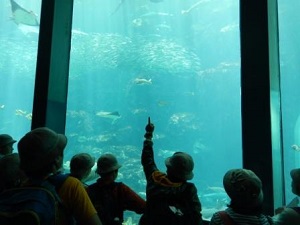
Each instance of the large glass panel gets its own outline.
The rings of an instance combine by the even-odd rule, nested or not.
[[[0,76],[0,88],[1,92],[0,99],[0,133],[7,133],[11,135],[17,140],[26,132],[30,131],[31,123],[31,117],[33,98],[35,72],[38,41],[39,23],[39,16],[41,5],[41,1],[29,0],[13,0],[9,1],[0,1]]]
[[[149,115],[155,126],[154,146],[156,163],[161,170],[165,172],[164,159],[177,151],[185,151],[191,154],[195,161],[195,176],[192,181],[196,184],[203,207],[203,216],[208,220],[214,211],[224,208],[228,200],[222,184],[223,175],[228,169],[242,167],[241,134],[239,17],[239,1],[233,0],[220,1],[210,0],[174,0],[170,1],[132,0],[105,0],[101,1],[89,0],[74,0],[74,11],[70,71],[68,107],[66,133],[69,138],[65,159],[65,166],[73,155],[80,152],[87,152],[97,158],[104,152],[114,153],[123,166],[120,170],[118,179],[126,183],[145,198],[145,180],[140,161],[140,157],[145,126]],[[138,217],[131,215],[135,222]]]
[[[288,2],[282,0],[278,0],[279,18],[279,28],[280,50],[281,88],[283,123],[283,138],[285,174],[286,203],[289,203],[295,195],[291,191],[291,183],[290,170],[296,168],[300,168],[300,108],[299,101],[300,91],[299,87],[300,79],[299,73],[300,69],[299,58],[300,60],[300,30],[295,28],[300,27],[300,22],[298,14],[298,10],[300,9],[300,2],[296,0],[292,0]]]

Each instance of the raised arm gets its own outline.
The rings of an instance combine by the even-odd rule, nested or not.
[[[154,130],[154,124],[152,124],[149,116],[148,121],[148,123],[145,128],[146,132],[144,136],[145,138],[144,142],[143,143],[143,148],[142,152],[141,161],[144,171],[147,180],[156,169],[157,171],[157,168],[154,160],[153,145],[152,139]]]

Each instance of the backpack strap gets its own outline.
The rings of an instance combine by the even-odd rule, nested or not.
[[[56,174],[49,177],[47,179],[46,185],[52,185],[50,186],[54,187],[54,194],[57,201],[59,205],[58,206],[58,212],[56,216],[56,221],[60,220],[62,219],[65,223],[66,224],[71,225],[75,225],[76,223],[74,217],[73,217],[71,212],[64,206],[61,199],[58,194],[59,191],[63,184],[70,175],[71,174],[67,174],[59,173],[61,174]]]
[[[227,211],[220,211],[218,212],[217,212],[221,219],[224,225],[233,225],[235,224],[233,220],[226,212]]]
[[[41,184],[41,186],[51,191],[52,193],[55,197],[57,201],[61,204],[61,200],[58,194],[58,192],[61,187],[69,175],[67,174],[55,174],[57,175],[53,175],[47,178],[47,180]]]
[[[58,191],[65,181],[69,176],[69,174],[64,174],[60,173],[60,174],[53,175],[49,177],[48,178],[47,180],[55,187],[56,191]]]

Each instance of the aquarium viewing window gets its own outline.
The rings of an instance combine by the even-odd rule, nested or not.
[[[203,207],[203,217],[208,220],[214,211],[224,208],[228,200],[222,184],[222,179],[226,170],[242,166],[241,132],[239,9],[239,1],[227,0],[220,5],[218,1],[194,0],[183,1],[179,0],[158,2],[133,0],[123,1],[87,1],[75,0],[74,5],[67,114],[66,133],[69,139],[65,159],[66,168],[72,155],[81,152],[88,152],[97,159],[102,153],[109,152],[115,154],[123,166],[119,172],[119,179],[127,184],[145,198],[145,179],[140,162],[140,158],[145,125],[149,116],[155,125],[154,146],[156,162],[160,170],[165,171],[164,159],[177,151],[185,151],[191,154],[195,161],[195,176],[193,180],[197,187]],[[135,215],[131,215],[134,221],[138,219]],[[229,160],[228,155],[232,156]]]
[[[0,86],[1,93],[0,98],[0,133],[7,133],[14,137],[14,139],[19,140],[25,132],[29,131],[31,127],[32,111],[33,95],[38,43],[39,25],[39,17],[41,5],[40,1],[10,0],[12,1],[1,1],[0,4]]]
[[[109,152],[115,154],[122,165],[118,178],[144,197],[146,183],[140,162],[144,130],[149,116],[155,125],[154,141],[155,159],[159,169],[165,171],[164,159],[177,151],[185,151],[192,155],[195,161],[194,180],[203,208],[203,218],[208,220],[214,212],[225,208],[229,200],[222,186],[222,177],[228,169],[249,166],[263,172],[263,179],[271,181],[264,186],[268,190],[265,195],[268,211],[272,210],[273,205],[281,204],[284,197],[288,203],[293,197],[290,188],[290,170],[299,166],[300,152],[300,120],[297,99],[299,95],[298,80],[298,32],[295,28],[298,22],[296,13],[300,3],[294,0],[288,3],[278,0],[278,10],[281,81],[276,80],[279,76],[276,66],[276,53],[278,47],[275,39],[267,41],[274,26],[266,23],[267,14],[266,5],[274,7],[275,1],[246,2],[230,0],[220,2],[215,0],[175,0],[171,1],[131,0],[74,0],[71,43],[69,39],[70,18],[73,1],[42,1],[43,5],[33,0],[12,0],[0,2],[0,89],[0,133],[9,133],[17,140],[32,127],[46,125],[65,130],[68,138],[64,167],[68,171],[70,158],[76,153],[86,152],[97,158],[103,153]],[[265,99],[259,110],[251,106],[252,94],[248,88],[253,88],[260,91],[258,96]],[[265,24],[248,18],[257,19],[248,6],[259,8]],[[46,104],[35,101],[44,87],[41,83],[47,85],[50,91],[44,95]],[[255,118],[264,132],[251,125],[253,115],[263,115],[263,119]],[[258,164],[253,152],[260,154],[267,165]],[[137,215],[129,213],[126,217],[136,223],[139,219]],[[249,51],[249,45],[263,43],[258,50]],[[254,85],[262,80],[264,87],[271,86],[271,91]],[[271,85],[267,82],[273,75],[278,84],[275,89],[271,78]],[[256,133],[266,134],[266,140],[260,139]],[[271,15],[270,23],[278,19]],[[261,141],[263,145],[258,147],[256,141]],[[48,45],[43,49],[44,38]],[[285,187],[284,195],[281,186],[283,182]],[[42,61],[49,56],[50,62]],[[46,63],[49,68],[41,70]],[[44,15],[40,21],[41,9]],[[69,68],[69,47],[71,47]],[[65,53],[61,58],[60,51]],[[48,38],[49,33],[55,34]],[[247,113],[247,109],[254,110]]]
[[[286,203],[287,205],[295,196],[291,190],[291,182],[290,171],[295,168],[300,168],[300,113],[299,115],[300,110],[299,101],[300,91],[299,87],[300,78],[299,74],[300,66],[298,62],[300,57],[299,50],[300,38],[299,40],[300,32],[294,28],[300,25],[297,8],[298,10],[300,7],[300,2],[294,0],[287,2],[280,0],[278,0],[279,37],[280,53],[281,86],[282,106],[283,133],[284,165]]]

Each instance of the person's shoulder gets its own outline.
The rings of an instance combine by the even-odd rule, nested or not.
[[[67,176],[65,180],[62,185],[62,188],[66,189],[70,188],[74,189],[74,188],[78,189],[76,188],[84,188],[84,187],[80,180],[78,180],[78,179],[71,176]]]
[[[76,178],[72,176],[68,176],[66,180],[66,182],[75,183],[81,183],[81,181]]]
[[[187,189],[191,191],[196,191],[197,193],[197,188],[195,184],[191,182],[184,182],[183,184],[186,188]]]
[[[124,192],[128,192],[129,191],[134,192],[132,188],[126,184],[122,182],[115,182],[115,186]]]
[[[184,182],[187,186],[193,187],[197,187],[196,186],[193,182]]]
[[[218,211],[214,213],[213,214],[210,221],[210,225],[215,224],[213,225],[218,224],[222,224],[222,220],[220,215],[220,211]]]

